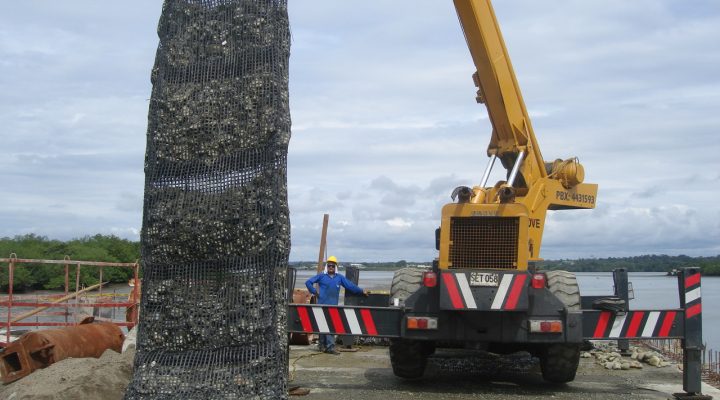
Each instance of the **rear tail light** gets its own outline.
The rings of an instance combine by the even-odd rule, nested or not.
[[[563,326],[562,321],[558,320],[530,320],[530,332],[535,333],[561,333],[563,330]]]
[[[535,273],[537,274],[533,274],[532,279],[532,284],[531,284],[534,289],[542,289],[546,287],[546,278],[545,274],[539,273]]]
[[[437,318],[433,317],[407,317],[407,329],[424,329],[428,330],[433,329],[438,329],[438,322]]]
[[[407,328],[410,329],[418,329],[418,322],[417,318],[408,318],[407,323]]]
[[[437,286],[437,275],[436,273],[432,271],[428,271],[423,274],[423,284],[425,287],[429,287],[431,288]]]

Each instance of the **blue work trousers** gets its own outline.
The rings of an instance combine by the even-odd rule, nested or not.
[[[320,347],[324,349],[324,351],[329,352],[333,351],[335,347],[335,337],[334,335],[326,334],[320,334],[319,337],[319,343]]]

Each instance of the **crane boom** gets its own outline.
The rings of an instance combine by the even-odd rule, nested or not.
[[[477,72],[472,76],[478,89],[478,101],[486,105],[493,129],[487,155],[495,155],[503,161],[503,165],[508,169],[512,166],[520,152],[525,152],[525,159],[520,168],[520,172],[529,187],[535,179],[547,176],[543,160],[521,92],[492,6],[488,0],[453,0]]]
[[[584,183],[584,169],[575,157],[548,162],[544,161],[490,0],[453,0],[462,29],[476,69],[473,79],[478,90],[477,101],[486,105],[493,128],[487,153],[491,160],[479,186],[457,188],[453,193],[458,195],[458,202],[444,206],[438,243],[440,268],[499,268],[527,269],[530,263],[540,261],[540,251],[547,210],[590,209],[596,206],[597,184]],[[500,159],[507,172],[507,179],[485,188],[495,157]],[[493,245],[488,244],[510,231],[515,232]]]

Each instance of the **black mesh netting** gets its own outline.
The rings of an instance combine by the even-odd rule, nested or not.
[[[281,399],[287,397],[285,270],[289,253],[289,222],[286,181],[286,163],[290,129],[288,93],[289,28],[286,0],[165,0],[158,28],[160,41],[152,74],[153,88],[149,112],[143,225],[141,238],[143,269],[142,299],[134,377],[126,393],[126,399]]]

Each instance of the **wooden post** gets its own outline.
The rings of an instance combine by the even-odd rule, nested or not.
[[[329,214],[324,214],[319,253],[318,259],[317,270],[316,269],[317,274],[323,273],[324,266],[326,246],[327,233],[329,218]],[[316,284],[316,288],[319,298],[319,285]]]
[[[322,272],[324,268],[324,263],[325,259],[324,259],[326,248],[326,243],[327,233],[329,218],[329,214],[324,214],[323,220],[323,224],[321,236],[320,247],[318,259],[317,270],[318,274]]]

